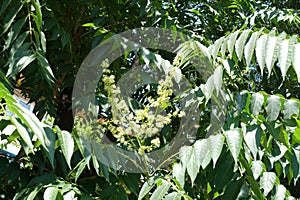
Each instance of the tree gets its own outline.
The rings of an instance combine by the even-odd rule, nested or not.
[[[7,199],[39,199],[43,198],[58,199],[66,198],[135,199],[212,199],[216,198],[233,199],[281,199],[299,197],[299,188],[300,164],[299,140],[300,135],[299,102],[300,62],[298,57],[300,49],[299,38],[299,2],[291,0],[284,2],[273,1],[257,2],[248,0],[216,1],[125,1],[76,1],[30,0],[18,1],[10,0],[2,3],[0,13],[1,20],[0,87],[1,100],[0,119],[0,150],[12,144],[22,149],[17,156],[1,151],[0,158],[0,193]],[[191,99],[200,111],[196,139],[193,144],[184,146],[175,154],[176,158],[167,168],[143,173],[128,173],[108,167],[96,159],[100,157],[94,147],[77,134],[82,130],[93,135],[95,126],[122,148],[129,148],[128,142],[138,143],[137,151],[144,145],[152,148],[141,150],[141,154],[167,144],[176,134],[178,121],[183,114],[175,110],[183,110],[176,95],[170,92],[162,110],[171,113],[170,122],[162,125],[164,129],[148,139],[141,139],[118,129],[123,124],[113,123],[113,102],[119,95],[111,92],[115,83],[137,63],[147,65],[161,63],[170,65],[174,72],[170,77],[176,85],[176,77],[183,75],[187,80],[195,99]],[[193,38],[182,45],[175,54],[158,49],[131,51],[112,62],[103,78],[99,83],[96,95],[100,108],[99,116],[92,116],[87,108],[74,124],[71,107],[72,91],[77,72],[88,53],[99,44],[115,34],[141,27],[158,27],[181,32]],[[170,90],[162,84],[167,82],[169,74],[165,73],[166,79],[159,84],[146,84],[133,94],[130,109],[136,114],[132,119],[144,122],[150,118],[137,114],[152,106],[149,95],[155,102]],[[222,92],[226,101],[225,119],[220,132],[210,134],[209,127],[211,116]],[[33,114],[24,109],[12,96],[14,89],[18,89],[35,104]],[[203,57],[211,63],[211,76],[203,78],[192,63]],[[48,118],[42,120],[47,112]],[[159,104],[155,109],[161,108]]]

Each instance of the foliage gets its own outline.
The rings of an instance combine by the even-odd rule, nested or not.
[[[10,144],[21,149],[17,156],[0,150],[0,198],[11,199],[169,199],[290,199],[299,198],[300,156],[300,128],[299,105],[300,70],[299,5],[297,0],[255,2],[250,0],[208,1],[167,1],[121,0],[113,2],[106,0],[100,1],[8,0],[1,3],[0,16],[1,20],[0,59],[0,149],[6,149]],[[132,117],[135,121],[135,126],[146,123],[152,117],[163,130],[146,140],[127,133],[123,123],[118,123],[114,117],[123,117],[114,115],[121,101],[113,83],[118,80],[138,62],[144,66],[158,62],[169,65],[174,72],[172,84],[179,84],[182,75],[186,78],[192,89],[188,91],[196,97],[189,100],[197,104],[199,121],[193,144],[182,146],[171,164],[162,169],[158,168],[142,173],[129,173],[106,166],[98,160],[100,154],[92,143],[79,136],[81,132],[94,135],[99,129],[115,143],[125,148],[131,142],[131,148],[141,153],[162,147],[175,137],[178,121],[184,110],[173,93],[167,86],[167,79],[155,85],[147,85],[133,94],[130,108],[123,108],[136,113]],[[91,120],[87,109],[73,125],[71,106],[72,89],[77,71],[89,51],[107,38],[117,33],[139,27],[158,27],[176,30],[188,35],[193,39],[181,45],[175,54],[156,49],[127,52],[109,66],[109,74],[100,81],[97,95],[100,120]],[[224,109],[224,122],[218,132],[210,132],[209,126],[214,106]],[[32,113],[23,108],[12,96],[14,89],[18,89],[36,105]],[[205,68],[212,76],[203,77],[194,65],[204,54],[212,64],[213,69]],[[150,106],[174,114],[167,119],[157,119],[159,115],[152,116],[149,110]]]

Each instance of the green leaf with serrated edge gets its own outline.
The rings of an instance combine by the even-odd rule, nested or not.
[[[173,169],[172,171],[173,175],[177,180],[181,186],[183,188],[185,184],[185,170],[183,170],[182,165],[180,163],[176,163],[173,165]]]
[[[283,113],[284,115],[284,119],[289,119],[294,115],[298,116],[299,112],[299,104],[294,100],[287,100],[286,102],[285,100]]]
[[[192,153],[189,161],[187,165],[187,171],[189,176],[190,176],[192,184],[193,185],[195,179],[196,179],[199,169],[197,165],[197,162],[194,151],[192,152],[194,153]]]
[[[243,53],[243,52],[247,38],[250,32],[250,30],[244,30],[236,41],[235,45],[235,49],[237,56],[239,60],[240,61],[241,61]]]
[[[15,125],[16,128],[20,136],[24,142],[28,147],[31,150],[33,150],[33,145],[30,137],[28,132],[24,126],[20,123],[19,123],[17,119],[14,119],[16,118],[12,116],[10,119],[13,125]],[[29,153],[30,152],[26,152],[27,156]],[[27,149],[26,147],[25,150]]]
[[[267,102],[266,110],[267,114],[267,120],[270,121],[274,121],[278,118],[281,108],[281,101],[280,97],[279,97],[275,95],[272,95],[268,97]]]
[[[260,127],[258,126],[251,126],[253,127],[248,127],[246,128],[246,132],[244,134],[244,140],[247,145],[249,148],[254,158],[256,158],[256,157],[262,134],[262,131]]]
[[[294,180],[294,183],[296,183],[300,176],[300,148],[293,148],[293,154],[291,159],[292,164],[292,168]]]
[[[53,186],[49,186],[51,187],[48,187],[45,191],[43,195],[43,198],[46,200],[56,200],[57,195],[58,191],[58,188]]]
[[[71,158],[73,154],[74,148],[74,141],[71,135],[68,131],[61,131],[58,126],[55,126],[55,130],[56,128],[59,143],[64,156],[69,167],[71,170]]]
[[[239,33],[239,31],[235,31],[234,33],[231,33],[229,37],[227,38],[229,38],[227,42],[228,46],[228,50],[230,54],[229,57],[230,58],[232,58],[234,46],[236,39]]]
[[[170,183],[162,179],[162,182],[160,186],[158,186],[151,196],[150,199],[151,200],[159,200],[163,199],[163,198],[170,187],[171,185]]]
[[[186,167],[187,164],[190,159],[191,153],[192,155],[193,147],[191,146],[184,146],[180,148],[179,153],[179,158],[181,162],[182,166],[182,170],[185,171]]]
[[[265,34],[263,35],[259,38],[257,39],[256,44],[255,51],[256,55],[256,59],[259,65],[261,71],[261,75],[263,75],[263,71],[266,63],[265,62],[266,51],[265,49],[268,36],[268,35]]]
[[[299,57],[300,53],[300,43],[296,43],[298,44],[294,44],[293,51],[293,56],[292,61],[293,67],[296,73],[298,78],[298,82],[300,83],[300,55]]]
[[[260,93],[254,93],[251,97],[251,111],[254,116],[257,116],[259,113],[261,109],[264,102],[264,96]]]
[[[211,152],[213,163],[213,168],[215,168],[215,164],[216,164],[219,157],[222,151],[224,143],[225,138],[224,137],[222,134],[215,134],[217,135],[212,135],[208,138],[210,141],[210,146]]]
[[[280,69],[282,74],[283,80],[285,80],[286,72],[287,72],[290,65],[291,65],[293,54],[293,45],[296,43],[297,39],[295,36],[293,36],[289,39],[285,39],[280,42],[279,47],[279,53],[278,58]]]
[[[242,147],[243,135],[242,130],[238,128],[234,128],[236,129],[229,130],[224,133],[228,146],[233,157],[235,162],[237,163],[237,162],[241,147]]]
[[[260,188],[263,189],[264,193],[263,191],[264,196],[267,196],[272,189],[273,189],[276,179],[276,174],[273,172],[264,172],[260,180]]]
[[[211,154],[210,147],[210,143],[208,139],[204,139],[196,141],[194,145],[195,157],[197,161],[197,167],[199,168],[201,165],[203,169],[205,169],[207,165],[208,165],[210,161],[212,156]]]
[[[177,192],[174,192],[170,193],[165,196],[164,200],[181,200],[183,195],[183,192],[181,191]]]
[[[261,31],[257,32],[254,32],[251,36],[244,49],[244,54],[246,62],[246,69],[249,69],[250,63],[253,56],[255,46],[256,42],[256,41],[258,37],[261,32]]]
[[[162,180],[160,179],[156,179],[156,177],[150,177],[143,185],[139,193],[138,200],[142,200],[144,196],[146,196],[155,185],[157,181]]]
[[[253,177],[256,181],[259,178],[262,173],[264,169],[264,165],[262,161],[258,160],[254,160],[253,162],[252,160],[252,164],[251,168],[253,175]]]
[[[271,199],[274,200],[284,200],[286,196],[286,188],[284,186],[280,184],[281,185],[276,185],[275,190],[276,188],[275,193],[274,197],[273,195]]]

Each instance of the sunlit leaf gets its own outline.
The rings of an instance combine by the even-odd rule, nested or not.
[[[284,106],[283,115],[284,113],[284,118],[286,119],[290,119],[293,115],[298,116],[299,112],[299,104],[294,100],[287,100],[289,101],[285,101]]]
[[[277,119],[279,115],[281,108],[281,101],[280,97],[279,97],[275,95],[272,95],[268,97],[267,102],[266,110],[267,114],[267,120],[269,121],[273,121]]]
[[[271,197],[273,198],[271,199],[278,200],[282,200],[286,199],[286,189],[283,185],[279,184],[281,185],[276,185],[275,189],[276,189],[275,195]]]
[[[225,135],[228,146],[233,157],[235,162],[237,163],[240,150],[242,146],[243,136],[242,130],[237,128],[235,129],[226,131],[224,134]]]
[[[260,176],[262,173],[264,169],[264,165],[262,161],[258,160],[256,161],[252,161],[252,165],[251,168],[253,175],[254,179],[257,180]]]
[[[266,48],[265,50],[267,39],[268,39],[268,35],[264,34],[259,38],[257,40],[255,50],[256,54],[256,58],[258,63],[261,70],[261,74],[263,74],[263,72],[266,62],[265,64]]]
[[[69,167],[70,169],[71,167],[71,158],[73,154],[74,148],[74,141],[71,135],[68,131],[61,131],[56,125],[57,134],[59,143],[64,156],[65,156],[66,161]]]
[[[273,172],[264,172],[260,180],[260,188],[262,188],[264,192],[263,191],[264,196],[267,196],[272,189],[273,189],[276,179],[276,174]]]
[[[212,157],[212,153],[210,147],[210,141],[207,139],[203,139],[195,142],[194,146],[195,156],[197,163],[197,167],[198,169],[201,165],[203,169],[205,169],[209,163]]]
[[[211,152],[213,162],[213,166],[215,169],[215,165],[222,151],[224,143],[225,138],[224,137],[222,134],[217,134],[215,135],[211,135],[209,138],[210,142],[210,146]]]
[[[182,165],[179,163],[175,163],[173,166],[172,172],[174,177],[175,177],[181,186],[182,187],[184,187],[185,183],[185,170],[183,170]]]
[[[163,199],[163,198],[170,187],[171,185],[170,183],[162,179],[162,182],[160,186],[158,186],[151,196],[150,199],[151,200],[159,200]]]
[[[46,200],[56,200],[57,195],[58,191],[58,188],[53,186],[54,187],[48,187],[45,191],[43,195],[43,198]]]
[[[239,60],[239,62],[242,58],[243,53],[245,46],[246,40],[250,32],[250,30],[245,30],[245,32],[244,30],[236,41],[235,45],[235,49],[237,56]]]
[[[259,113],[261,109],[264,102],[264,96],[260,93],[254,93],[251,98],[251,111],[254,116],[257,116]]]

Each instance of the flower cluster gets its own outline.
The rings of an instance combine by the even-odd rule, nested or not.
[[[106,69],[103,76],[104,88],[107,93],[108,99],[108,103],[111,107],[112,118],[105,124],[105,128],[111,132],[115,138],[117,138],[118,145],[125,147],[129,150],[135,149],[141,154],[160,147],[161,143],[159,136],[161,129],[172,122],[172,118],[177,117],[182,117],[185,113],[177,108],[171,113],[166,113],[166,108],[171,105],[171,97],[173,93],[172,89],[173,83],[172,78],[172,73],[167,74],[164,79],[160,80],[157,87],[156,96],[154,97],[149,96],[147,99],[149,103],[142,108],[133,110],[129,107],[127,102],[122,97],[120,89],[115,83],[115,76],[110,74],[110,70]],[[147,137],[152,140],[146,144]]]

